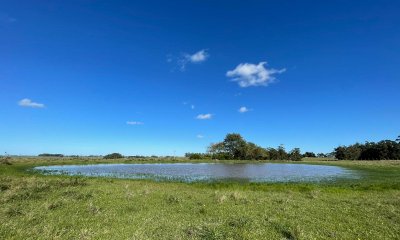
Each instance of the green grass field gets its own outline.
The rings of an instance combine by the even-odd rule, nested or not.
[[[105,161],[101,159],[83,159],[17,158],[10,160],[10,164],[0,163],[0,239],[375,239],[400,239],[400,161],[339,161],[331,162],[306,159],[305,163],[338,165],[363,171],[362,179],[358,180],[319,184],[315,183],[293,183],[289,184],[275,183],[200,183],[157,182],[146,180],[134,180],[56,176],[46,176],[27,171],[34,166],[56,164],[115,162],[144,162],[139,160],[125,160]]]

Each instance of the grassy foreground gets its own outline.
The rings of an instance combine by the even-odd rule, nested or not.
[[[333,164],[363,171],[363,179],[321,184],[312,183],[284,184],[216,183],[211,184],[201,183],[156,182],[145,180],[133,180],[55,176],[45,176],[26,171],[34,166],[41,165],[104,162],[97,159],[25,159],[15,158],[8,163],[0,163],[0,239],[400,239],[400,161],[347,161],[333,162],[313,161],[314,164]],[[134,162],[139,160],[123,160],[119,162]]]

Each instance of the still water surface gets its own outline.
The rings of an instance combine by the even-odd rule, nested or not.
[[[340,178],[347,178],[354,179],[359,177],[356,171],[340,167],[334,166],[303,164],[288,164],[278,163],[248,164],[204,163],[197,164],[189,163],[173,163],[169,164],[105,164],[83,165],[43,166],[33,168],[48,174],[57,174],[87,176],[110,177],[136,179],[153,179],[159,181],[168,180],[189,182],[198,181],[209,181],[232,180],[251,182],[296,182],[331,181]]]

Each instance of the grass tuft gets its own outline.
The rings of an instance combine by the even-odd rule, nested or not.
[[[181,202],[181,199],[176,196],[172,195],[168,195],[166,198],[166,202],[169,204],[177,204]]]
[[[48,203],[46,205],[46,209],[49,210],[54,210],[61,207],[62,206],[62,202],[58,201],[54,202]]]
[[[101,208],[93,204],[93,202],[90,202],[88,208],[89,212],[95,215],[100,213],[101,209]]]
[[[206,226],[202,225],[204,226],[192,226],[186,229],[186,235],[192,239],[213,240],[226,239],[222,233],[210,227]]]
[[[21,208],[17,207],[9,207],[5,210],[5,214],[10,217],[14,217],[19,216],[24,214]]]
[[[242,217],[235,218],[228,221],[228,225],[233,228],[243,228],[249,224],[251,223],[251,219],[247,217],[241,216]]]

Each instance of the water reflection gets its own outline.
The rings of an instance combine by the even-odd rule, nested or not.
[[[71,175],[94,176],[139,179],[173,180],[189,182],[198,181],[233,180],[249,182],[269,182],[316,181],[333,180],[339,178],[358,178],[358,174],[355,171],[335,166],[316,165],[304,164],[285,164],[275,163],[253,164],[227,164],[221,163],[217,164],[209,163],[194,164],[188,163],[178,163],[173,164],[106,164],[84,165],[47,166],[37,167],[33,169],[42,171],[48,174],[62,174]]]

